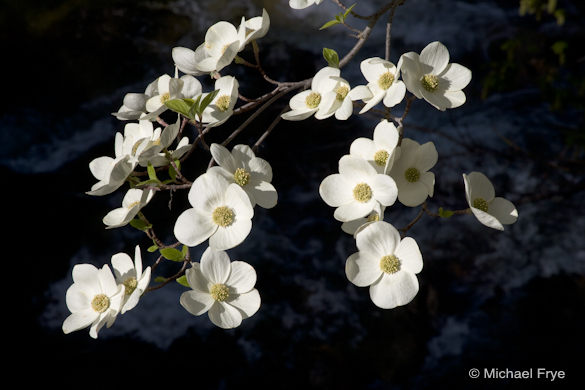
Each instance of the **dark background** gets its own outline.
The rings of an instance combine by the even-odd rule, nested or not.
[[[416,101],[407,119],[406,136],[421,142],[434,141],[439,152],[433,208],[466,208],[461,174],[478,169],[492,178],[497,194],[515,202],[521,218],[503,233],[486,228],[469,215],[440,221],[426,216],[408,233],[418,241],[425,262],[418,295],[409,305],[392,310],[377,309],[370,300],[367,289],[354,287],[344,276],[344,260],[356,250],[354,239],[341,231],[331,209],[317,196],[321,179],[336,171],[338,160],[357,136],[371,137],[377,119],[374,115],[353,116],[347,121],[281,122],[257,153],[272,164],[280,204],[272,210],[255,209],[253,231],[243,244],[229,251],[232,260],[244,260],[255,266],[263,306],[237,329],[227,331],[213,327],[206,316],[191,317],[177,301],[184,288],[174,284],[144,296],[139,305],[91,340],[86,329],[64,336],[60,326],[69,313],[64,301],[74,264],[87,262],[102,266],[118,251],[132,252],[139,243],[147,266],[156,260],[147,237],[129,226],[106,231],[100,219],[120,203],[124,190],[103,198],[84,195],[95,181],[87,167],[92,158],[113,154],[113,135],[124,126],[109,113],[117,111],[126,92],[140,92],[159,75],[174,72],[170,51],[175,46],[197,47],[209,26],[222,19],[238,24],[241,16],[256,17],[266,6],[272,21],[269,34],[259,41],[262,60],[269,75],[278,80],[302,80],[326,65],[320,54],[323,46],[344,54],[354,42],[340,25],[320,32],[316,29],[338,12],[330,1],[301,11],[290,10],[286,1],[122,1],[118,0],[0,1],[3,82],[0,142],[0,176],[3,180],[5,299],[15,305],[4,311],[10,372],[18,373],[20,383],[73,388],[183,387],[207,389],[258,388],[295,389],[351,389],[503,387],[549,387],[582,388],[585,345],[584,134],[585,57],[582,1],[559,1],[556,8],[564,11],[564,24],[547,12],[519,15],[519,1],[445,1],[409,0],[395,12],[391,59],[395,64],[402,52],[419,50],[435,39],[449,47],[452,62],[459,62],[474,71],[464,107],[441,113],[422,101]],[[173,219],[188,206],[183,192],[174,194],[170,211],[168,194],[158,195],[144,211],[161,237],[171,242]],[[470,380],[467,370],[489,368],[520,370],[543,368],[566,371],[566,378],[551,384],[544,380]],[[384,27],[381,21],[360,53],[341,73],[353,86],[364,82],[358,63],[365,58],[384,55]],[[288,96],[258,117],[234,142],[253,144],[288,101]],[[232,65],[224,71],[238,77],[243,95],[258,96],[271,87],[247,69]],[[184,168],[192,180],[207,167],[210,156],[200,147]],[[401,228],[417,213],[397,204],[388,210],[386,220]],[[245,118],[237,117],[209,134],[207,142],[221,141]],[[368,15],[383,2],[363,0],[354,9]],[[160,276],[175,273],[175,264],[159,267]],[[190,251],[195,259],[206,247],[202,245]],[[198,77],[207,89],[212,85],[207,77]],[[359,20],[349,19],[356,28],[364,26]],[[249,47],[241,56],[253,59]],[[403,104],[392,111],[400,116]]]

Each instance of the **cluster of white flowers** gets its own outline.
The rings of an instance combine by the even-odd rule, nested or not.
[[[397,200],[406,207],[419,207],[434,193],[435,175],[430,170],[437,164],[438,154],[433,141],[421,144],[411,138],[402,138],[402,130],[384,118],[376,125],[372,139],[361,137],[352,142],[349,153],[339,160],[338,173],[327,176],[320,185],[319,192],[326,204],[335,208],[333,217],[342,223],[341,227],[344,232],[354,235],[359,251],[348,258],[346,264],[346,275],[351,282],[358,286],[370,286],[371,300],[380,308],[391,308],[409,303],[418,292],[418,282],[415,275],[422,270],[422,255],[414,239],[407,237],[401,240],[398,230],[384,220],[384,211]],[[285,120],[304,120],[313,115],[320,121],[333,116],[340,120],[347,120],[353,112],[353,101],[362,100],[363,104],[359,114],[367,112],[381,102],[389,109],[404,101],[407,90],[416,98],[425,100],[439,110],[458,107],[466,101],[462,90],[471,80],[471,71],[460,64],[449,63],[449,52],[443,44],[437,41],[429,44],[419,53],[409,52],[402,55],[397,65],[378,57],[367,58],[359,65],[367,84],[351,88],[348,82],[340,76],[340,70],[330,66],[320,69],[312,79],[311,88],[293,96],[289,103],[291,110],[281,115]],[[485,176],[475,172],[468,176],[464,175],[467,200],[474,215],[486,226],[503,230],[503,224],[513,223],[518,216],[513,204],[502,198],[495,198],[493,188]],[[292,8],[303,8],[315,2],[290,2]]]
[[[204,147],[203,130],[222,125],[231,117],[239,97],[239,84],[235,77],[218,73],[233,62],[251,65],[237,55],[252,41],[257,60],[258,46],[255,41],[267,34],[270,24],[268,13],[264,9],[262,15],[248,20],[242,17],[239,27],[222,20],[208,28],[204,41],[194,50],[180,46],[173,48],[174,76],[163,74],[149,84],[143,93],[127,93],[115,117],[126,122],[123,131],[115,134],[114,157],[103,156],[90,161],[89,169],[97,181],[86,194],[97,196],[112,194],[126,182],[131,184],[119,207],[104,215],[103,222],[108,230],[129,224],[147,232],[154,244],[148,252],[160,251],[161,258],[182,262],[185,274],[176,281],[191,289],[180,296],[179,303],[190,313],[197,316],[207,313],[212,323],[227,330],[236,327],[259,310],[261,299],[255,287],[257,275],[253,267],[242,261],[231,261],[226,251],[242,243],[250,234],[255,205],[269,210],[277,205],[278,195],[272,183],[272,167],[247,145],[239,144],[230,149],[213,142],[208,148],[213,159],[206,171],[191,183],[179,173],[180,160],[196,145],[181,133],[187,123],[195,124]],[[327,176],[320,185],[319,192],[326,204],[335,208],[333,217],[341,223],[341,229],[355,238],[358,251],[346,259],[345,272],[350,282],[361,287],[370,286],[370,298],[376,306],[386,309],[408,304],[419,291],[417,275],[423,268],[422,256],[415,239],[402,236],[395,227],[384,220],[384,211],[398,201],[406,207],[426,207],[425,202],[434,195],[435,175],[430,170],[437,164],[438,154],[433,142],[422,143],[403,137],[402,119],[391,118],[389,109],[402,103],[408,90],[413,96],[408,98],[407,109],[415,97],[426,101],[438,110],[460,107],[466,100],[463,90],[471,80],[471,71],[460,64],[450,63],[448,49],[439,42],[432,42],[419,53],[404,53],[396,64],[378,57],[361,60],[360,69],[367,83],[352,88],[337,66],[328,66],[319,70],[312,79],[310,88],[294,95],[289,102],[290,110],[280,115],[284,120],[299,121],[309,118],[347,120],[353,113],[355,105],[362,105],[359,114],[366,113],[382,102],[388,115],[375,126],[372,138],[359,137],[352,142],[348,153],[339,159],[338,172]],[[61,327],[66,334],[90,326],[90,336],[96,339],[100,328],[113,325],[117,316],[135,307],[149,286],[154,266],[143,269],[140,247],[136,245],[134,261],[127,254],[117,253],[110,258],[113,271],[106,265],[99,269],[91,264],[76,264],[72,270],[73,282],[66,294],[66,303],[71,313]],[[516,221],[518,214],[512,202],[496,196],[493,185],[482,173],[474,172],[463,176],[469,209],[483,225],[499,230]],[[141,210],[149,204],[157,190],[190,188],[187,197],[191,207],[178,216],[173,229],[177,244],[165,245],[156,236]],[[199,262],[190,260],[189,249],[207,241],[208,245]],[[215,79],[214,91],[205,92],[196,76],[209,75]],[[301,10],[323,0],[289,0],[290,7]],[[179,114],[176,122],[168,125],[160,116],[169,109]],[[156,176],[164,168],[168,168],[170,179],[162,181]],[[165,284],[178,276],[163,279]],[[337,21],[349,14],[353,5]],[[146,172],[134,172],[138,168],[146,168]],[[279,91],[284,83],[275,82]],[[139,181],[146,173],[149,180]],[[261,70],[259,62],[253,66]]]
[[[134,262],[127,253],[118,253],[112,256],[111,261],[113,272],[107,264],[99,269],[91,264],[78,264],[74,266],[72,273],[73,283],[66,292],[66,304],[72,314],[67,317],[63,323],[62,328],[63,332],[67,334],[90,326],[89,334],[93,338],[97,338],[99,330],[105,325],[109,327],[113,324],[118,314],[123,314],[136,306],[141,296],[150,282],[151,272],[150,266],[143,270],[140,247],[136,245]]]
[[[122,206],[111,211],[102,220],[107,229],[122,227],[132,222],[152,199],[156,191],[146,185],[135,189],[136,184],[153,183],[141,182],[133,174],[137,166],[150,169],[176,164],[192,147],[187,136],[178,139],[181,129],[181,114],[175,123],[155,128],[154,122],[165,123],[159,117],[169,109],[167,102],[178,100],[194,102],[204,101],[211,92],[204,92],[200,81],[194,76],[209,75],[215,78],[214,92],[197,118],[198,124],[210,127],[220,126],[230,118],[239,96],[239,84],[235,77],[228,75],[222,76],[218,73],[233,61],[247,44],[266,35],[271,21],[265,9],[261,16],[247,20],[243,17],[238,28],[223,20],[208,28],[204,41],[195,51],[177,46],[171,51],[176,70],[173,77],[165,73],[149,84],[143,93],[127,93],[121,107],[112,115],[126,122],[123,131],[115,134],[115,157],[103,156],[90,161],[89,170],[98,181],[87,194],[97,196],[109,195],[119,189],[127,181],[131,187],[123,197]],[[189,312],[198,315],[208,311],[211,322],[223,328],[234,328],[258,310],[261,300],[255,288],[256,274],[252,266],[240,261],[230,263],[226,250],[238,245],[249,235],[254,206],[273,208],[277,202],[277,193],[272,184],[272,169],[269,163],[257,156],[248,145],[236,145],[231,152],[222,145],[212,143],[210,151],[216,164],[193,182],[187,197],[193,207],[183,212],[175,222],[174,233],[179,243],[191,248],[209,239],[209,246],[199,262],[191,262],[191,268],[185,271],[185,283],[193,289],[181,297],[180,302]],[[72,314],[63,322],[63,331],[67,333],[91,326],[90,335],[95,338],[103,325],[111,326],[117,315],[133,308],[150,283],[150,266],[143,271],[140,249],[137,245],[134,263],[124,252],[112,256],[113,275],[108,264],[99,269],[89,264],[79,264],[73,267],[73,284],[66,293],[66,303]],[[184,254],[181,260],[187,261],[189,257]],[[179,71],[186,73],[179,77]]]

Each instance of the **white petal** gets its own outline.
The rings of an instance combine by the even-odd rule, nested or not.
[[[360,252],[364,251],[374,254],[380,259],[384,256],[393,254],[397,245],[400,241],[400,235],[396,228],[389,223],[382,221],[378,221],[369,225],[356,235],[356,246]]]
[[[358,156],[369,161],[373,161],[374,156],[377,151],[376,144],[370,139],[361,137],[354,140],[350,146],[350,154]]]
[[[209,293],[202,292],[197,290],[191,290],[185,292],[181,294],[180,299],[180,304],[190,313],[197,316],[203,314],[208,311],[215,301]]]
[[[467,68],[459,64],[455,63],[450,63],[445,69],[442,73],[438,75],[440,79],[444,80],[448,84],[443,88],[449,91],[457,91],[461,90],[466,87],[469,83],[472,76],[471,71]]]
[[[229,172],[234,173],[237,168],[234,158],[227,148],[220,144],[212,143],[210,146],[210,151],[213,157],[217,164],[225,169]]]
[[[293,110],[286,112],[281,115],[282,119],[288,120],[291,121],[298,121],[303,120],[308,118],[316,112],[317,112],[317,109],[305,109],[303,110]]]
[[[345,177],[348,181],[355,184],[364,182],[368,177],[373,176],[377,174],[376,170],[368,162],[368,161],[360,157],[351,155],[343,155],[339,161],[339,173]]]
[[[248,165],[250,169],[253,173],[258,174],[262,181],[271,182],[272,180],[273,174],[271,166],[267,161],[261,158],[256,157],[249,160]]]
[[[361,114],[366,112],[383,100],[387,92],[378,88],[372,88],[370,85],[370,89],[372,92],[372,97],[363,101],[367,104],[358,112]]]
[[[332,207],[338,207],[353,201],[352,189],[352,184],[347,181],[342,174],[332,174],[325,178],[320,185],[319,190],[319,194],[326,204]]]
[[[226,252],[219,250],[215,250],[209,246],[202,255],[200,262],[200,269],[203,276],[213,284],[225,284],[230,274],[231,267],[230,259]]]
[[[212,323],[221,328],[226,329],[231,329],[236,327],[240,325],[242,320],[242,313],[235,307],[223,302],[215,302],[208,311],[208,315]]]
[[[434,193],[435,176],[434,173],[430,172],[423,172],[420,178],[420,182],[424,184],[426,188],[429,197],[432,197]]]
[[[387,107],[393,107],[398,104],[402,101],[405,95],[406,91],[406,86],[402,81],[398,80],[398,81],[394,82],[391,87],[387,90],[385,95],[383,99],[383,104]]]
[[[368,181],[372,189],[374,199],[384,206],[389,206],[394,204],[397,198],[398,194],[398,190],[397,186],[395,182],[390,176],[383,174],[378,174]]]
[[[320,93],[331,90],[333,89],[336,83],[335,81],[330,79],[329,76],[334,76],[339,77],[340,73],[340,69],[331,67],[328,66],[321,69],[315,74],[312,80],[311,90],[316,91]]]
[[[183,82],[183,87],[181,91],[184,98],[193,98],[198,95],[202,93],[202,86],[198,79],[190,75],[185,75],[180,78]]]
[[[194,50],[183,47],[176,47],[172,49],[172,56],[175,66],[182,72],[188,74],[195,75],[199,75],[204,74],[198,68]]]
[[[425,90],[423,87],[420,91],[424,99],[430,104],[439,110],[444,111],[448,108],[451,108],[452,104],[450,100],[446,96],[444,90],[442,93],[440,90],[432,91],[433,92]]]
[[[111,262],[113,270],[116,280],[120,283],[124,281],[127,277],[132,276],[137,277],[135,270],[134,263],[129,255],[125,253],[116,253],[111,258]]]
[[[199,210],[211,212],[217,207],[225,205],[225,194],[230,183],[222,176],[213,171],[210,171],[198,177],[193,183],[188,195],[189,203]]]
[[[358,252],[349,256],[346,262],[345,268],[346,276],[350,282],[359,287],[364,287],[372,285],[375,282],[381,277],[383,272],[380,267],[379,264],[381,257],[379,258],[372,254],[367,252]]]
[[[254,202],[263,208],[269,209],[275,207],[277,203],[278,199],[278,195],[276,190],[273,185],[265,181],[261,181],[256,185],[252,188],[248,190],[254,198]]]
[[[469,200],[471,205],[473,204],[473,200],[477,198],[481,198],[489,203],[494,199],[495,195],[495,190],[491,182],[483,173],[479,172],[472,172],[467,175],[467,183],[469,187]]]
[[[245,191],[236,183],[233,183],[228,186],[225,196],[226,203],[229,207],[233,209],[235,214],[236,219],[249,219],[253,217],[253,208],[249,198]]]
[[[416,242],[412,237],[406,237],[401,240],[396,249],[394,255],[398,257],[401,262],[401,268],[411,273],[416,274],[422,271],[423,266],[423,262],[422,255],[418,246]]]
[[[100,314],[95,311],[91,309],[81,312],[73,313],[66,318],[62,325],[62,329],[65,334],[69,334],[70,333],[87,327],[91,324],[97,319]]]
[[[421,205],[427,198],[429,194],[426,185],[419,181],[411,183],[406,181],[401,181],[403,182],[399,182],[398,193],[398,200],[404,205],[410,207],[415,207]]]
[[[399,134],[397,129],[394,124],[385,119],[379,122],[376,126],[374,130],[373,139],[377,146],[381,146],[385,148],[389,153],[394,150],[398,143],[399,138]]]
[[[192,267],[186,270],[185,273],[189,286],[194,290],[199,290],[197,291],[208,293],[210,288],[213,284],[207,280],[201,271],[201,266],[199,262],[191,262]]]
[[[346,120],[350,117],[353,112],[353,105],[352,100],[348,97],[346,97],[343,101],[341,105],[335,112],[335,118],[339,120]]]
[[[369,88],[365,85],[361,85],[355,87],[349,91],[347,96],[353,101],[358,100],[365,100],[369,99],[374,96],[373,95]]]
[[[236,219],[230,226],[224,227],[218,227],[217,231],[210,237],[209,242],[210,247],[219,250],[225,250],[230,249],[240,244],[248,235],[251,230],[252,224],[251,219],[238,219],[236,215]]]
[[[445,93],[445,97],[449,102],[449,106],[448,104],[447,108],[456,108],[462,105],[466,102],[466,96],[464,92],[462,91],[446,91]]]
[[[473,207],[470,208],[472,212],[478,220],[479,222],[488,227],[498,230],[503,231],[504,228],[501,222],[495,217],[488,213]]]
[[[256,282],[257,277],[255,269],[252,266],[245,262],[239,261],[235,261],[231,263],[231,271],[227,280],[225,284],[235,291],[238,294],[243,294],[248,292],[252,290]]]
[[[518,213],[513,203],[504,198],[500,197],[496,197],[493,201],[489,203],[488,212],[494,216],[501,224],[506,225],[515,223],[518,218]]]
[[[416,152],[416,160],[415,167],[422,171],[427,171],[434,167],[437,162],[438,158],[438,153],[435,146],[433,142],[429,141],[424,144],[420,145]]]
[[[185,245],[192,247],[196,246],[210,237],[217,230],[218,226],[213,223],[209,215],[203,214],[196,209],[193,208],[186,210],[178,217],[174,227],[174,234],[178,241]]]
[[[77,312],[81,312],[85,310],[90,309],[90,303],[93,295],[92,291],[87,290],[83,288],[80,284],[74,283],[67,289],[66,294],[66,304],[69,311],[73,313]]]
[[[424,69],[423,70],[424,73],[431,73],[436,75],[442,72],[448,64],[449,60],[449,53],[446,47],[442,43],[435,41],[426,46],[420,53],[420,63],[428,65],[432,68],[431,71]]]
[[[385,309],[390,309],[399,306],[405,305],[412,301],[418,292],[419,288],[418,280],[415,275],[406,271],[400,271],[394,274],[384,274],[382,278],[376,283],[370,286],[370,296],[374,304],[379,307]]]
[[[363,203],[354,200],[350,203],[345,204],[338,207],[336,209],[334,212],[334,218],[339,221],[344,222],[350,221],[359,218],[367,216],[374,208],[377,202],[373,199],[368,202]]]
[[[233,299],[226,302],[229,305],[231,305],[240,310],[243,319],[249,318],[257,312],[260,307],[261,303],[260,296],[257,289],[252,289],[252,290],[243,294],[238,295]]]

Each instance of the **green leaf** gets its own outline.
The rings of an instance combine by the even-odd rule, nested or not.
[[[160,276],[159,276],[154,279],[154,281],[157,283],[163,283],[167,281],[167,278]]]
[[[198,113],[199,114],[200,113],[199,109],[199,105],[201,98],[202,95],[200,94],[195,100],[191,99],[193,102],[189,111],[189,118],[191,119],[195,119]]]
[[[189,252],[189,248],[185,245],[183,245],[181,253],[182,253],[183,257],[183,259],[187,258]]]
[[[202,114],[205,109],[212,101],[217,95],[220,91],[221,90],[214,90],[205,96],[201,101],[198,111],[199,114]]]
[[[339,24],[342,22],[336,19],[335,19],[327,22],[322,26],[318,29],[321,30],[323,30],[337,24]]]
[[[147,223],[141,219],[135,218],[129,222],[131,226],[139,230],[144,231],[149,229],[153,226],[152,225]]]
[[[344,21],[345,19],[349,14],[355,6],[356,5],[358,4],[356,3],[355,3],[349,7],[345,12],[343,15]]]
[[[158,179],[154,180],[149,179],[149,180],[142,181],[135,184],[134,187],[136,187],[153,184],[158,184],[162,183]]]
[[[153,165],[149,162],[148,163],[147,170],[149,178],[152,181],[159,182],[159,180],[157,177],[155,169]]]
[[[169,100],[164,103],[169,109],[190,118],[189,113],[191,106],[185,99],[171,99],[173,100]]]
[[[155,252],[160,248],[155,244],[151,246],[146,250],[151,253]]]
[[[185,275],[183,275],[175,280],[182,285],[186,287],[192,287],[189,284]]]
[[[340,67],[339,66],[339,57],[336,51],[332,49],[327,48],[323,48],[323,56],[329,65],[330,66],[336,68]]]
[[[184,257],[183,253],[180,251],[174,248],[161,248],[160,251],[161,255],[166,259],[173,261],[177,261],[178,262],[183,261]]]
[[[438,211],[439,216],[442,218],[450,218],[454,213],[454,212],[450,210],[446,210],[441,207],[440,207]]]
[[[168,170],[169,175],[173,181],[176,180],[177,174],[176,170],[175,169],[172,164],[170,164]],[[180,160],[176,159],[178,160],[174,160],[175,165],[176,165],[178,170],[180,170],[181,169],[180,164]]]

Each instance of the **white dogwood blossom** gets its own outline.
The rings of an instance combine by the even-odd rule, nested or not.
[[[205,109],[202,116],[202,122],[207,124],[212,127],[219,126],[229,119],[229,117],[233,114],[233,110],[238,98],[238,90],[239,84],[236,78],[232,76],[224,76],[216,80],[214,89],[219,91],[209,105]],[[202,98],[204,98],[208,94],[203,94]]]
[[[209,238],[209,246],[217,250],[226,250],[237,246],[248,236],[252,225],[253,209],[247,194],[238,184],[231,183],[221,175],[211,171],[200,176],[193,182],[188,195],[188,200],[193,207],[186,210],[178,217],[174,227],[174,233],[178,241],[187,246],[194,247]]]
[[[167,110],[165,102],[175,99],[194,98],[202,93],[202,88],[201,83],[197,79],[190,75],[185,75],[179,78],[177,77],[171,77],[167,74],[165,74],[156,79],[156,88],[153,92],[153,96],[146,101],[146,110],[149,112],[148,119],[153,119]]]
[[[321,69],[316,73],[312,80],[310,89],[301,92],[293,96],[290,100],[289,105],[292,110],[280,115],[284,120],[297,121],[306,119],[312,115],[317,119],[321,120],[330,117],[335,114],[335,108],[338,92],[335,91],[340,73],[340,69],[327,66]]]
[[[115,228],[127,225],[138,213],[141,209],[149,203],[155,193],[150,190],[143,190],[135,188],[131,188],[126,193],[122,201],[122,207],[112,210],[103,218],[103,222],[106,226],[107,229]]]
[[[119,108],[118,112],[111,114],[122,120],[137,120],[144,114],[147,112],[146,105],[147,100],[151,98],[155,92],[157,87],[157,79],[148,85],[144,93],[127,93],[124,98],[122,106]]]
[[[123,152],[124,137],[118,132],[115,137],[115,157],[103,156],[93,159],[89,164],[90,171],[98,181],[91,188],[86,194],[96,196],[101,196],[109,194],[117,190],[124,182],[137,165],[137,160],[128,155]]]
[[[350,282],[359,287],[369,287],[370,298],[375,305],[384,309],[389,309],[408,304],[416,295],[419,289],[418,281],[416,275],[423,269],[423,261],[421,253],[415,240],[409,237],[402,239],[396,228],[387,222],[379,221],[370,224],[356,234],[356,245],[359,251],[350,255],[346,262],[346,275]]]
[[[276,205],[278,196],[275,187],[271,184],[272,178],[272,169],[269,163],[265,160],[256,156],[252,149],[246,145],[235,145],[230,153],[228,149],[221,145],[215,143],[210,146],[210,151],[214,159],[219,166],[210,167],[208,172],[215,172],[226,178],[229,182],[238,184],[248,195],[252,206],[258,205],[264,208],[271,208]]]
[[[396,67],[393,63],[378,57],[373,57],[362,61],[360,65],[361,71],[368,82],[367,86],[371,92],[371,98],[362,99],[367,104],[361,109],[360,114],[367,112],[381,101],[387,107],[392,107],[400,103],[405,96],[406,88],[403,81],[397,79],[400,77],[400,69]]]
[[[350,146],[350,154],[364,158],[375,168],[378,173],[387,173],[392,167],[396,155],[399,136],[398,131],[394,124],[383,118],[376,126],[373,133],[373,139],[362,137],[355,139]]]
[[[422,145],[412,139],[404,138],[401,143],[399,158],[395,160],[393,165],[389,173],[394,179],[398,188],[398,199],[404,206],[414,207],[423,203],[427,197],[432,197],[434,192],[435,175],[429,171],[436,163],[438,159],[438,154],[433,142],[428,142]]]
[[[346,233],[354,236],[370,224],[375,222],[384,220],[384,215],[385,207],[379,205],[371,212],[366,216],[353,220],[342,223],[341,228]]]
[[[303,9],[308,7],[314,4],[319,4],[324,0],[289,0],[289,6],[294,9]]]
[[[189,313],[198,316],[207,312],[212,323],[221,328],[228,329],[237,327],[241,324],[242,320],[250,317],[258,311],[261,301],[258,291],[254,288],[257,276],[254,268],[247,263],[240,261],[231,262],[226,252],[222,251],[216,251],[208,247],[203,254],[199,263],[191,262],[192,267],[185,271],[187,281],[192,290],[183,293],[180,298],[180,303]]]
[[[400,59],[402,76],[408,90],[418,98],[423,98],[436,108],[443,111],[448,108],[456,108],[465,103],[466,97],[462,89],[466,87],[471,79],[471,70],[457,63],[449,63],[449,53],[447,49],[442,43],[435,41],[426,46],[420,53],[410,52],[403,54]]]
[[[391,206],[396,200],[398,191],[395,182],[390,176],[378,173],[367,160],[357,156],[345,155],[339,161],[339,173],[327,176],[322,182],[319,188],[319,192],[323,200],[331,207],[335,207],[334,218],[339,221],[344,222],[351,221],[368,215],[380,206]]]
[[[244,40],[240,42],[240,51],[250,42],[257,39],[264,37],[267,33],[270,26],[270,19],[267,12],[264,8],[261,16],[254,17],[247,20],[243,16],[238,30],[244,30],[243,33],[240,31],[238,31],[238,36]]]
[[[495,190],[490,180],[482,172],[472,172],[468,174],[463,174],[466,196],[467,201],[474,216],[484,225],[491,228],[504,231],[504,225],[514,224],[518,217],[518,213],[513,203],[504,198],[495,196]]]
[[[134,262],[130,256],[123,252],[113,255],[111,259],[112,266],[116,282],[120,285],[124,285],[124,296],[120,312],[123,314],[127,311],[133,309],[138,303],[140,298],[150,283],[151,273],[151,268],[147,267],[143,271],[140,247],[136,245],[135,250]]]
[[[89,333],[92,338],[96,339],[101,328],[105,325],[109,328],[114,322],[121,309],[124,297],[124,285],[117,285],[109,266],[105,265],[100,269],[91,264],[76,264],[72,271],[73,283],[66,292],[66,304],[71,313],[63,322],[62,329],[65,334],[85,328],[90,327]]]

